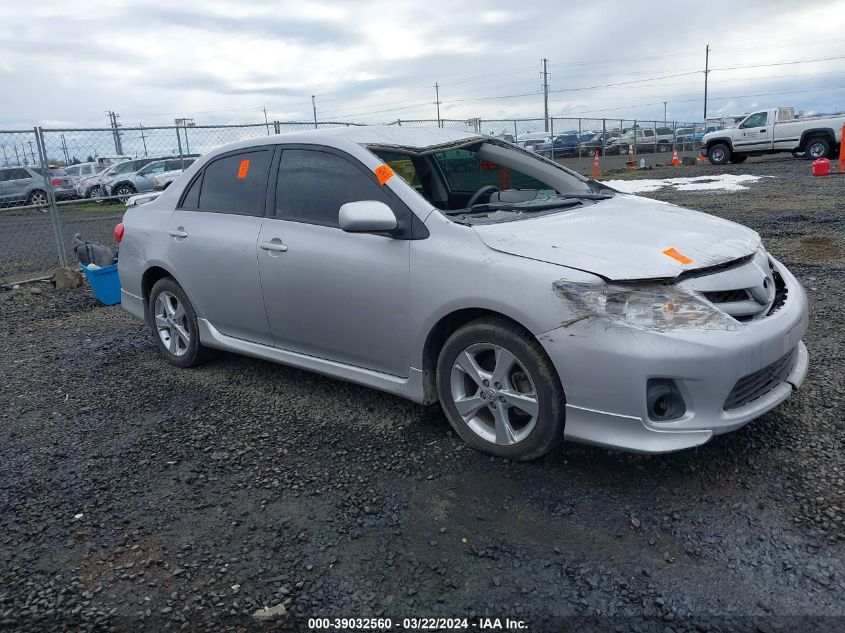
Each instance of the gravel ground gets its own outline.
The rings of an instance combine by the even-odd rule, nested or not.
[[[811,179],[807,162],[790,159],[750,161],[743,166],[672,168],[634,174],[646,177],[706,175],[719,172],[773,175],[738,193],[684,193],[665,188],[649,195],[743,222],[761,232],[767,245],[803,281],[812,302],[807,342],[812,365],[804,388],[782,406],[742,429],[694,450],[663,456],[637,456],[570,444],[534,463],[511,463],[474,452],[455,437],[438,407],[423,407],[378,392],[228,353],[198,370],[175,370],[160,358],[146,329],[120,310],[96,305],[86,288],[60,292],[43,285],[0,294],[0,416],[0,630],[305,630],[308,617],[461,617],[494,616],[525,620],[533,631],[583,630],[702,631],[841,631],[845,626],[845,390],[843,386],[845,229],[841,203],[845,179]],[[279,607],[260,620],[253,615],[264,607]]]

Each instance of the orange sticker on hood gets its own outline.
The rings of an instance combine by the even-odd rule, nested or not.
[[[674,248],[670,248],[663,251],[663,255],[664,254],[676,260],[685,265],[691,264],[694,261]]]
[[[394,176],[393,170],[386,164],[383,164],[373,170],[380,185],[384,185],[390,178]]]

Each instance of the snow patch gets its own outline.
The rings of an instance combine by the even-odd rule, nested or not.
[[[709,176],[668,178],[664,179],[609,180],[602,183],[623,192],[635,194],[653,192],[665,187],[673,187],[679,191],[725,191],[729,192],[745,190],[749,188],[742,183],[751,183],[760,180],[763,176],[747,175],[720,174]]]

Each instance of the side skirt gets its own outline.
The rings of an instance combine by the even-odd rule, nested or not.
[[[206,346],[266,360],[310,371],[330,377],[373,388],[406,398],[419,403],[424,401],[423,373],[421,370],[411,367],[408,379],[354,366],[231,337],[220,332],[206,319],[197,318],[200,340]]]

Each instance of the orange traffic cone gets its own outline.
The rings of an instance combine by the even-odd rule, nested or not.
[[[634,158],[634,147],[632,143],[628,147],[628,160],[626,164],[627,169],[632,170],[636,169],[636,162]]]
[[[672,164],[676,167],[678,167],[680,163],[678,156],[677,149],[676,147],[673,147],[673,153]]]
[[[599,153],[597,149],[594,156],[593,171],[593,179],[597,179],[599,175]]]

